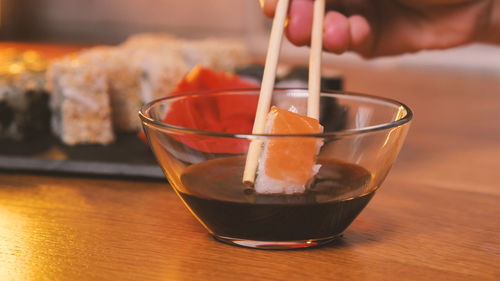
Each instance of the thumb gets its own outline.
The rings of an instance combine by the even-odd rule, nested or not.
[[[278,0],[258,0],[260,1],[260,5],[263,11],[263,12],[266,16],[271,18],[274,17],[276,7]]]

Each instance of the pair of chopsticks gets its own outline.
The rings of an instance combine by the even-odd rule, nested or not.
[[[268,48],[258,104],[252,134],[263,134],[265,129],[266,117],[269,112],[275,80],[278,61],[289,4],[289,0],[278,0],[273,21]],[[321,81],[321,62],[323,23],[325,8],[325,0],[315,0],[314,2],[309,67],[307,115],[312,118],[319,119],[319,105]],[[253,185],[257,169],[259,156],[262,148],[263,140],[259,139],[253,139],[250,144],[246,161],[243,179],[243,183],[247,185]]]

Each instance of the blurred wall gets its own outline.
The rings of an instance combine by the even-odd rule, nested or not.
[[[200,37],[215,36],[247,38],[252,35],[263,31],[265,21],[260,11],[259,2],[255,0],[0,0],[2,8],[2,25],[0,32],[2,40],[19,40],[61,42],[84,43],[118,43],[132,33],[148,31],[161,31],[173,33],[185,37]]]
[[[210,36],[225,37],[236,37],[245,40],[254,57],[263,60],[266,53],[270,23],[261,13],[258,0],[0,0],[2,17],[1,16],[0,40],[14,40],[69,43],[100,44],[115,44],[121,42],[132,33],[162,31],[188,38],[201,38]],[[443,51],[429,51],[395,57],[366,61],[353,54],[336,55],[324,54],[324,65],[338,68],[344,65],[354,65],[358,67],[395,68],[407,67],[445,71],[464,71],[500,75],[500,47],[475,45]],[[307,47],[297,48],[284,40],[280,61],[307,65],[309,52]]]

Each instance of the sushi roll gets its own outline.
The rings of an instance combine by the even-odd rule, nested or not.
[[[275,194],[287,194],[304,193],[308,188],[314,177],[318,172],[321,166],[316,163],[316,157],[323,143],[321,139],[311,138],[281,138],[277,137],[266,140],[259,160],[259,164],[254,188],[256,193]],[[267,117],[265,134],[312,134],[321,133],[323,129],[318,120],[276,107],[272,107]]]
[[[140,96],[143,103],[147,103],[155,99],[171,94],[177,84],[189,71],[189,67],[175,49],[165,49],[157,50],[148,48],[136,48],[131,54],[130,64],[137,69],[140,88]]]
[[[108,84],[106,72],[96,65],[87,63],[77,57],[69,56],[53,62],[47,72],[47,86],[51,93],[51,98],[50,103],[52,111],[52,129],[55,135],[59,137],[66,145],[88,144],[100,144],[105,145],[115,141],[115,136],[112,125],[112,115],[110,101],[108,91]]]
[[[137,131],[140,127],[140,123],[136,113],[142,104],[140,96],[140,90],[137,71],[135,67],[131,65],[129,55],[123,49],[107,46],[98,46],[85,50],[79,54],[79,60],[88,65],[92,65],[102,70],[106,74],[107,78],[108,92],[112,114],[113,129],[119,132],[126,131],[130,132]]]
[[[19,53],[12,49],[9,49],[0,51],[0,139],[5,139],[19,141],[27,140],[37,136],[50,134],[50,111],[48,105],[49,96],[44,87],[45,81],[44,77],[45,67],[45,62],[38,53],[31,51]]]

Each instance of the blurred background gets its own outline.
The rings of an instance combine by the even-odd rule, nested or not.
[[[113,44],[122,42],[128,35],[140,32],[163,31],[186,37],[214,36],[235,37],[246,37],[262,31],[264,22],[261,15],[258,1],[210,0],[185,0],[181,1],[169,0],[62,0],[1,0],[2,6],[2,38],[20,40],[38,40],[58,42],[99,43]]]
[[[263,60],[267,46],[267,39],[271,21],[262,15],[258,0],[126,0],[0,0],[1,16],[0,41],[20,41],[83,44],[117,44],[125,40],[128,35],[143,32],[166,32],[186,38],[223,37],[239,38],[244,40],[254,56]],[[365,61],[352,54],[339,56],[325,55],[326,64],[345,66],[359,65],[366,66],[415,67],[421,69],[437,68],[441,70],[489,73],[500,75],[500,48],[482,45],[473,45],[445,51],[434,51],[402,56]],[[290,62],[307,63],[308,48],[297,48],[285,41],[282,58]]]

